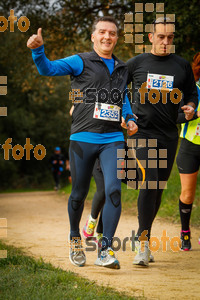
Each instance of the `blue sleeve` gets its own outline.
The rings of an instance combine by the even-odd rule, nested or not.
[[[133,115],[133,114],[130,104],[127,94],[126,92],[124,99],[122,109],[122,115],[125,120],[126,120],[127,115]],[[133,116],[133,118],[129,119],[129,121],[131,120],[135,122],[136,122],[136,120]]]
[[[80,75],[83,70],[83,62],[80,56],[76,55],[71,56],[61,59],[53,61],[50,61],[46,56],[44,50],[44,45],[41,46],[35,49],[32,49],[32,57],[40,75],[51,76],[57,76],[72,75],[76,76]]]

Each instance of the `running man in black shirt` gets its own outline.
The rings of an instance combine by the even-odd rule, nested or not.
[[[136,155],[145,170],[145,179],[140,189],[138,200],[138,213],[139,227],[137,235],[139,240],[136,243],[136,254],[133,264],[148,266],[150,252],[149,245],[150,233],[153,221],[157,213],[160,206],[162,193],[170,174],[173,164],[177,147],[178,133],[176,125],[176,121],[178,113],[179,103],[184,94],[184,105],[182,108],[185,114],[186,119],[189,120],[193,117],[194,109],[198,103],[196,87],[194,77],[189,63],[184,59],[169,52],[172,45],[174,36],[174,25],[169,18],[159,18],[154,23],[154,28],[153,32],[149,34],[149,39],[152,44],[152,48],[151,53],[145,53],[137,56],[131,59],[127,62],[129,73],[129,83],[133,82],[133,102],[132,107],[137,116],[138,132],[134,136],[133,144],[136,151]]]

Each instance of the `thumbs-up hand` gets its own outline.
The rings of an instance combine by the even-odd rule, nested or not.
[[[39,28],[37,32],[37,35],[35,34],[30,37],[27,42],[27,47],[31,49],[35,49],[41,46],[42,44],[43,46],[42,30],[42,28]]]

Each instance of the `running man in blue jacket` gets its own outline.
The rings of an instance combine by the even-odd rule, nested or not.
[[[128,74],[127,67],[123,62],[113,55],[113,51],[118,39],[118,26],[116,21],[111,17],[106,17],[97,18],[93,25],[91,39],[93,43],[93,51],[82,53],[54,61],[50,61],[45,57],[41,28],[39,29],[37,34],[30,37],[26,45],[32,50],[33,59],[41,75],[54,76],[70,75],[71,79],[71,86],[73,90],[80,90],[81,96],[78,101],[74,101],[74,110],[72,116],[72,121],[69,152],[72,181],[72,191],[68,203],[68,208],[70,223],[70,261],[77,266],[82,266],[86,263],[86,258],[81,245],[81,237],[79,227],[84,205],[84,201],[88,193],[91,176],[95,161],[99,158],[105,184],[105,203],[102,216],[103,224],[103,234],[104,238],[102,242],[101,257],[98,264],[105,267],[119,269],[120,265],[112,249],[112,240],[117,227],[121,212],[121,182],[117,177],[117,151],[124,149],[124,139],[122,129],[120,125],[122,115],[126,122],[128,135],[133,135],[137,130],[137,126],[127,97],[125,92],[126,88]]]

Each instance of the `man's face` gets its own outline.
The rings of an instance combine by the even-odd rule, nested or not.
[[[174,25],[172,24],[156,24],[155,28],[155,32],[148,35],[149,37],[149,39],[152,44],[152,48],[151,53],[155,55],[161,56],[165,56],[169,54],[170,53],[171,45],[173,44],[174,34],[173,35],[174,29]]]
[[[96,24],[96,30],[92,33],[91,38],[91,39],[94,44],[94,49],[100,57],[101,56],[107,58],[111,58],[113,51],[114,48],[117,42],[118,37],[117,34],[117,28],[115,24],[110,22],[102,21],[101,21]]]

